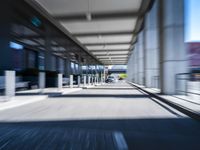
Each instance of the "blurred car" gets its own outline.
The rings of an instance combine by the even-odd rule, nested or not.
[[[108,76],[108,77],[105,82],[108,83],[113,83],[117,82],[117,79],[113,76]]]

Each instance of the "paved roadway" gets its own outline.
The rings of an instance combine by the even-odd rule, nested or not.
[[[191,119],[170,107],[148,96],[123,82],[119,83],[106,85],[90,89],[81,90],[81,91],[57,97],[51,97],[46,100],[0,112],[0,150],[74,150],[148,150],[200,150],[200,122]]]

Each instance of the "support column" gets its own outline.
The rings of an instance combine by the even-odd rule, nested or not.
[[[6,97],[9,97],[7,98],[15,96],[15,71],[5,71],[5,93]]]
[[[138,82],[140,85],[144,85],[144,35],[143,31],[139,33],[138,40]]]
[[[128,81],[130,82],[134,82],[134,66],[133,55],[133,51],[128,61],[127,71],[128,77]]]
[[[159,34],[158,15],[158,0],[156,0],[152,8],[146,16],[145,21],[145,30],[144,28],[145,36],[145,86],[149,88],[158,88],[159,70],[159,53],[160,49],[159,40]]]
[[[137,44],[136,42],[135,47],[133,51],[133,81],[134,83],[138,83],[138,54],[137,56],[138,50],[138,42]]]
[[[160,27],[161,25],[160,35],[162,36],[160,41],[162,50],[161,53],[160,57],[161,73],[161,92],[164,94],[176,94],[176,75],[180,73],[186,73],[188,72],[187,67],[188,64],[187,59],[187,53],[184,41],[184,1],[182,0],[164,0],[160,2]],[[185,85],[186,84],[182,83],[179,85],[179,90],[184,91],[185,91]]]

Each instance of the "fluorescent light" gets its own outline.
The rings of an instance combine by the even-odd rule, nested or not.
[[[19,50],[23,49],[23,46],[19,44],[14,42],[10,42],[10,48],[11,48]]]

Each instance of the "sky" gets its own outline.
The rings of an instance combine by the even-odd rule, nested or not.
[[[200,0],[185,0],[185,42],[200,42]]]

